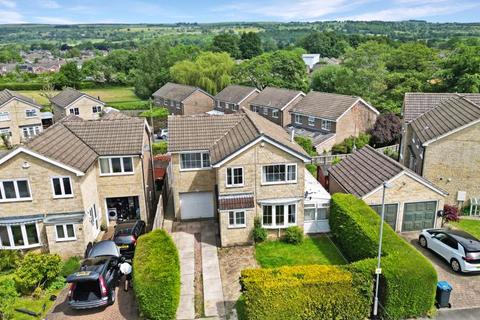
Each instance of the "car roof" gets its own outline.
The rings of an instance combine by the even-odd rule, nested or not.
[[[108,240],[104,240],[95,244],[88,254],[88,258],[93,258],[103,256],[111,256],[120,257],[120,254],[119,250],[114,241]]]
[[[432,229],[431,231],[443,232],[444,233],[450,236],[460,243],[467,251],[480,251],[480,240],[478,239],[472,235],[466,232],[461,230],[443,229]]]

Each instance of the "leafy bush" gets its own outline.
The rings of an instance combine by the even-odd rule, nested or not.
[[[398,319],[417,317],[426,315],[433,306],[437,279],[436,271],[431,264],[425,257],[397,235],[391,228],[384,228],[382,260],[382,280],[381,301],[389,318]],[[365,279],[373,278],[376,265],[376,259],[379,235],[380,217],[363,201],[352,195],[340,194],[334,194],[332,198],[329,221],[334,241],[340,248],[342,252],[350,261],[355,261],[349,267],[352,272],[362,274]],[[367,290],[364,286],[362,290]]]
[[[80,266],[80,257],[70,257],[69,259],[63,262],[60,274],[62,276],[65,278],[77,271],[79,270]]]
[[[268,235],[266,229],[263,228],[260,220],[257,216],[254,221],[253,238],[255,242],[262,242],[266,240]]]
[[[352,153],[354,144],[356,148],[356,149],[360,149],[366,145],[369,144],[371,136],[369,134],[365,133],[361,133],[358,137],[354,137],[352,136],[348,138],[347,138],[342,142],[338,144],[335,144],[332,148],[332,154],[345,154]]]
[[[122,110],[144,110],[149,109],[149,101],[140,100],[138,101],[130,101],[112,102],[108,103],[108,105],[117,109]]]
[[[304,234],[302,229],[298,226],[291,226],[286,229],[283,239],[285,242],[293,244],[299,244],[303,242],[304,238]]]
[[[154,108],[151,110],[147,110],[140,113],[140,116],[143,117],[151,117],[156,118],[165,119],[168,117],[169,113],[168,109],[163,107],[156,107],[158,108]]]
[[[316,156],[317,154],[316,150],[314,147],[311,139],[307,137],[299,136],[295,136],[294,140],[311,156]]]
[[[13,306],[17,297],[20,296],[16,290],[15,281],[10,277],[2,277],[0,280],[0,319],[13,319]]]
[[[53,279],[54,280],[59,274],[61,269],[61,258],[56,254],[47,254],[27,253],[18,266],[14,274],[14,277],[17,287],[22,294],[31,294],[37,287],[43,288],[47,287]]]
[[[137,243],[136,250],[133,262],[133,284],[140,311],[144,318],[153,319],[174,319],[179,302],[180,290],[180,269],[178,253],[174,243],[170,236],[163,230],[159,229],[151,232],[140,237]]]
[[[397,143],[401,135],[402,121],[395,113],[389,112],[379,115],[371,131],[371,143],[376,147],[381,147],[386,146]]]
[[[162,142],[157,142],[152,144],[152,148],[153,152],[154,155],[163,154],[167,153],[168,145],[169,144],[165,141],[160,141]]]
[[[458,208],[454,206],[450,205],[444,205],[442,220],[442,227],[445,222],[458,222],[460,221],[459,212]]]
[[[16,250],[0,250],[0,272],[3,272],[15,269],[21,258],[21,252]]]
[[[11,90],[15,91],[30,90],[41,90],[43,87],[43,83],[29,82],[14,82],[12,83],[0,82],[0,90],[8,89]]]
[[[309,319],[368,319],[370,308],[370,301],[369,296],[365,296],[354,286],[358,282],[365,281],[371,287],[372,280],[362,278],[356,279],[357,275],[346,268],[339,266],[311,265],[307,266],[282,267],[277,269],[251,269],[243,270],[241,276],[241,282],[245,306],[246,318],[252,320],[263,320],[278,319],[282,320]]]

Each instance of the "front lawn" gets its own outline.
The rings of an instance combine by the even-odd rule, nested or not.
[[[480,220],[476,220],[464,219],[461,218],[460,222],[456,223],[449,223],[449,225],[453,226],[453,227],[461,229],[467,232],[480,239]]]
[[[285,243],[281,241],[267,241],[256,245],[256,258],[259,264],[265,268],[274,268],[283,266],[321,264],[324,265],[339,265],[347,263],[338,250],[329,238],[325,236],[317,236],[315,237],[306,237],[302,244],[297,245]]]

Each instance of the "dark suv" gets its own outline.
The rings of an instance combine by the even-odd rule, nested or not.
[[[87,258],[83,260],[79,271],[67,277],[67,282],[70,283],[69,300],[69,305],[75,309],[86,309],[110,305],[115,302],[115,289],[118,284],[121,274],[119,270],[119,264],[125,260],[121,257],[118,249],[113,241],[108,240],[97,243],[90,251]]]
[[[112,240],[113,240],[120,250],[121,255],[127,259],[131,259],[133,258],[137,240],[139,236],[145,233],[145,222],[141,220],[137,220],[129,222],[124,222],[116,225],[114,235]]]

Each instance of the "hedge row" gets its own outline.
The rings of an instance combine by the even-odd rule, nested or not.
[[[437,279],[436,271],[428,260],[409,244],[402,239],[385,222],[382,252],[382,273],[383,277],[381,301],[389,318],[398,319],[424,316],[433,308]],[[378,252],[379,229],[381,218],[365,202],[351,195],[341,194],[334,194],[332,198],[329,221],[334,241],[340,248],[343,254],[351,261],[356,261],[350,265],[351,270],[362,273],[367,277],[373,278],[376,265],[376,256]]]
[[[45,82],[38,82],[30,81],[28,82],[0,82],[0,90],[8,89],[15,91],[36,90],[42,90],[44,86]],[[85,89],[104,88],[108,88],[108,85],[100,84],[93,82],[85,81],[80,83],[79,89]]]
[[[361,282],[370,287],[372,282],[365,278],[357,278],[357,274],[341,266],[310,265],[306,266],[283,267],[276,269],[250,269],[242,271],[241,281],[246,310],[246,318],[250,320],[289,319],[287,320],[302,319],[366,319],[369,315],[371,300],[359,290],[357,284]]]
[[[156,230],[139,237],[137,244],[133,264],[133,284],[136,297],[143,317],[147,319],[157,319],[166,320],[175,319],[177,308],[179,303],[180,289],[180,269],[178,252],[172,239],[164,230]]]

